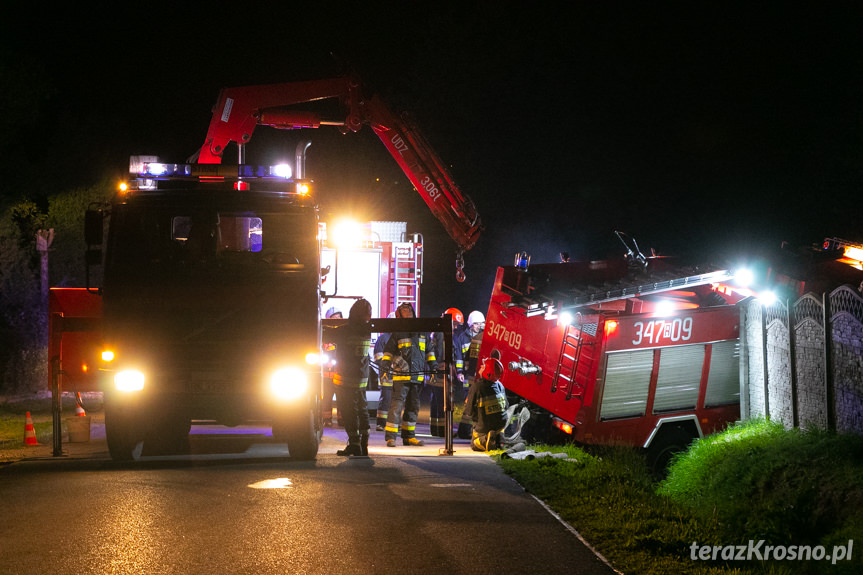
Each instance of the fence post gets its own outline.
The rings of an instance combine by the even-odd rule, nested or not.
[[[792,426],[795,428],[799,427],[798,401],[796,351],[796,332],[795,328],[796,320],[796,315],[792,311],[792,304],[790,300],[786,300],[787,311],[786,316],[788,324],[789,352],[790,385],[792,409]]]
[[[824,345],[824,375],[826,406],[827,429],[831,431],[836,431],[835,403],[834,394],[833,359],[832,355],[833,343],[832,314],[832,307],[829,292],[822,293],[823,309]]]
[[[739,370],[740,392],[740,414],[741,420],[750,420],[749,374],[749,356],[747,344],[747,334],[749,314],[747,314],[747,308],[750,307],[750,301],[746,300],[739,304],[740,317],[739,326],[740,357]]]
[[[762,304],[760,305],[761,311],[761,323],[762,345],[762,357],[764,405],[764,409],[765,419],[770,420],[769,399],[769,385],[768,366],[767,343],[767,318],[766,305]]]

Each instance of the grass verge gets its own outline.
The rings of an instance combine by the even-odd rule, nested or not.
[[[568,459],[543,458],[530,461],[499,459],[499,464],[528,491],[544,501],[588,540],[620,570],[628,574],[809,573],[862,573],[863,565],[863,438],[817,432],[788,431],[766,421],[752,421],[696,442],[691,449],[674,460],[664,481],[656,483],[639,451],[628,448],[583,449],[573,446],[532,446],[537,451],[567,452]],[[758,552],[745,561],[723,560],[722,550],[715,560],[692,560],[692,542],[728,550],[729,546],[748,545],[749,541],[765,540],[764,546],[824,546],[827,554],[852,539],[857,545],[850,558],[838,561],[758,560]]]

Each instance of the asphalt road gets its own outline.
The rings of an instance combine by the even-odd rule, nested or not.
[[[1,574],[34,573],[204,573],[339,573],[447,573],[494,574],[510,572],[590,574],[613,573],[578,537],[502,471],[488,456],[472,452],[465,441],[456,441],[454,455],[441,455],[443,440],[426,436],[427,446],[386,448],[382,433],[373,433],[369,458],[345,458],[334,455],[346,439],[342,429],[327,429],[316,462],[291,462],[286,446],[273,442],[264,429],[194,428],[189,456],[144,455],[131,464],[116,464],[109,459],[99,416],[92,422],[90,442],[64,444],[65,455],[54,458],[51,446],[32,447],[25,459],[0,469],[0,570]]]

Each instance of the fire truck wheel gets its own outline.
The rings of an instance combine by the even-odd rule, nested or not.
[[[667,468],[671,460],[675,454],[686,450],[695,437],[680,427],[676,426],[665,426],[660,431],[647,450],[647,462],[650,469],[656,477],[664,477],[667,472]]]
[[[107,445],[112,459],[116,461],[130,461],[134,459],[134,453],[139,442],[143,439],[136,426],[134,417],[120,409],[106,402],[105,407],[105,428]]]
[[[292,460],[311,460],[316,457],[321,437],[321,433],[315,428],[314,413],[310,410],[301,416],[293,417],[279,424],[274,425],[273,430],[274,437],[287,443],[290,456]]]

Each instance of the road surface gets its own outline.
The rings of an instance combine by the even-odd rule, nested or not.
[[[316,462],[293,462],[284,444],[275,443],[266,430],[253,428],[193,427],[190,454],[181,456],[144,455],[134,462],[120,465],[109,460],[103,429],[97,416],[92,423],[90,441],[64,444],[65,456],[53,458],[51,446],[33,447],[26,459],[0,468],[0,573],[130,573],[254,573],[258,574],[333,573],[374,573],[495,574],[508,572],[598,574],[615,572],[562,523],[502,471],[488,456],[472,452],[465,441],[456,441],[454,455],[439,455],[444,440],[424,436],[427,446],[386,448],[382,433],[373,433],[369,458],[343,458],[334,454],[346,442],[343,429],[327,429]]]

